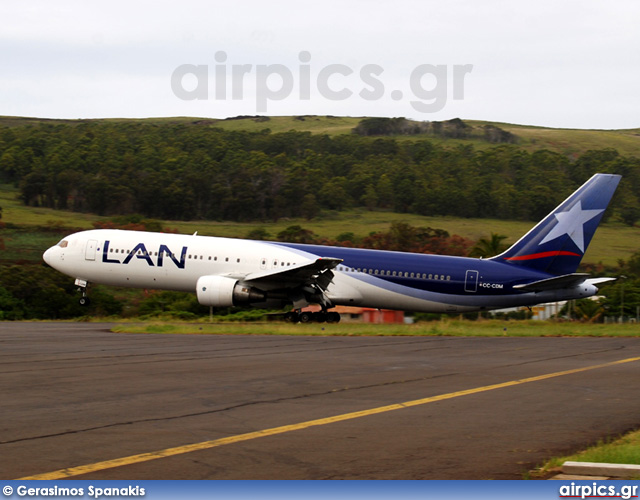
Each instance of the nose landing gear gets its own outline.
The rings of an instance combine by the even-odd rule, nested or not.
[[[89,296],[88,298],[87,292],[88,282],[80,279],[76,279],[75,284],[79,287],[78,289],[82,294],[78,301],[81,306],[88,306],[91,302]]]

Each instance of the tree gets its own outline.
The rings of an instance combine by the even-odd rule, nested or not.
[[[365,190],[365,194],[362,196],[360,201],[364,204],[369,211],[371,211],[376,207],[378,202],[378,198],[375,189],[372,184],[368,184]]]
[[[278,233],[277,237],[278,241],[288,242],[295,243],[314,243],[315,236],[313,232],[309,230],[304,229],[299,225],[293,225],[288,227],[284,230]]]
[[[377,182],[376,191],[378,198],[378,203],[381,208],[389,208],[393,206],[394,202],[394,194],[392,182],[387,174],[382,174]]]
[[[246,239],[255,240],[266,240],[270,239],[271,235],[268,231],[262,227],[251,230],[247,233],[246,238]]]
[[[0,320],[4,321],[9,320],[19,320],[24,318],[24,304],[18,299],[17,299],[7,290],[4,287],[0,286]]]
[[[637,309],[640,305],[640,280],[634,279],[621,278],[613,284],[601,289],[600,292],[605,298],[603,303],[608,315],[616,317],[622,317],[635,316]]]
[[[320,190],[318,194],[322,204],[330,209],[337,210],[341,210],[350,205],[350,198],[343,186],[344,177],[330,179]]]
[[[605,309],[600,301],[589,298],[585,299],[576,300],[573,308],[572,309],[572,317],[581,321],[592,322],[596,322],[602,317],[605,312]]]
[[[508,245],[502,243],[506,238],[506,236],[493,233],[492,232],[490,238],[480,238],[470,252],[470,257],[475,257],[486,258],[498,255],[508,248]]]
[[[304,196],[301,207],[302,215],[306,218],[304,219],[310,220],[317,216],[320,211],[320,208],[314,194],[309,193]]]

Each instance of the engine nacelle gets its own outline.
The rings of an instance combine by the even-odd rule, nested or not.
[[[227,307],[247,305],[256,302],[261,302],[266,300],[266,296],[264,292],[258,289],[241,284],[238,280],[222,276],[213,275],[199,277],[196,287],[197,298],[200,304],[208,306],[219,307]]]

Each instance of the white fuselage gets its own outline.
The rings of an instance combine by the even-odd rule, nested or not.
[[[208,275],[241,282],[256,276],[270,275],[276,278],[261,278],[259,290],[278,297],[278,304],[283,301],[282,289],[292,290],[294,285],[275,279],[291,270],[313,263],[320,257],[343,257],[331,254],[348,251],[334,247],[322,247],[328,255],[319,255],[300,247],[263,241],[119,230],[91,230],[72,234],[45,252],[44,259],[50,266],[82,282],[129,287],[195,292],[200,278]],[[354,256],[353,262],[345,262],[334,269],[332,278],[324,293],[331,305],[347,305],[429,312],[459,312],[531,304],[566,298],[574,298],[575,293],[559,292],[534,294],[512,291],[511,282],[490,277],[493,267],[503,272],[504,266],[482,260],[417,254],[349,249]],[[580,292],[578,296],[595,293],[593,288]],[[470,289],[469,276],[475,276],[474,286]],[[406,266],[415,261],[410,273]],[[363,266],[358,263],[357,258],[362,258]],[[293,298],[283,302],[296,303]]]

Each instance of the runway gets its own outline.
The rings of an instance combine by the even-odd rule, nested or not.
[[[602,438],[640,427],[640,400],[636,394],[640,371],[640,338],[543,338],[331,337],[156,335],[113,334],[108,323],[0,323],[0,474],[2,478],[147,479],[517,479],[545,459],[579,449]]]

